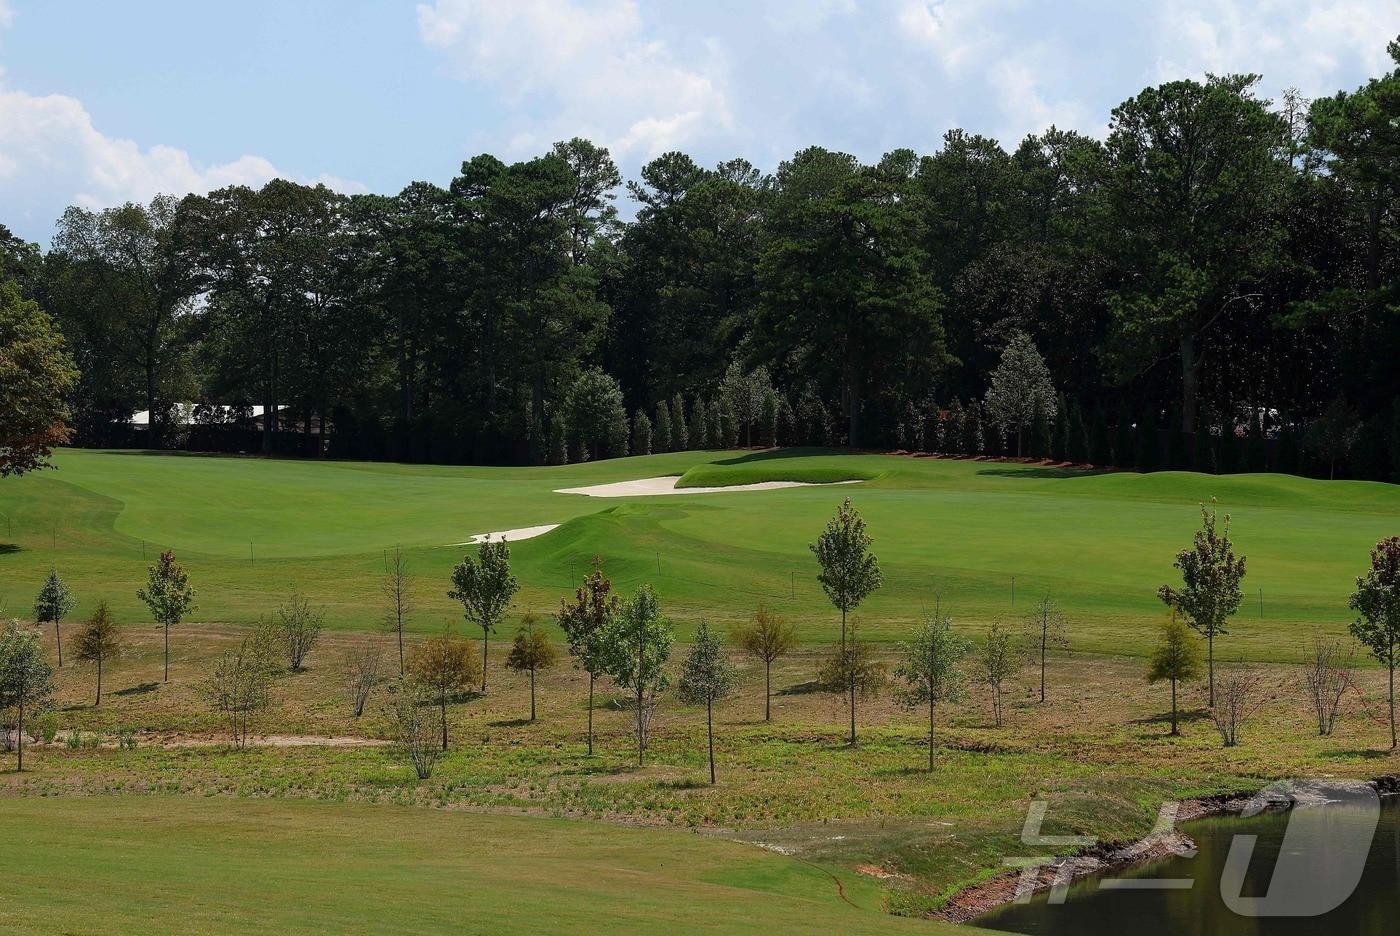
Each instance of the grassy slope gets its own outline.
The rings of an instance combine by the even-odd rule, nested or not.
[[[808,639],[826,638],[831,620],[807,547],[842,496],[851,496],[868,520],[887,585],[861,609],[870,637],[896,640],[938,589],[960,623],[973,624],[1021,612],[1032,596],[1051,589],[1074,619],[1072,634],[1079,648],[1141,652],[1161,611],[1154,589],[1175,576],[1170,564],[1197,524],[1196,502],[1213,494],[1234,517],[1233,532],[1249,563],[1246,604],[1235,624],[1231,653],[1269,659],[1289,655],[1307,632],[1342,629],[1350,586],[1372,543],[1400,528],[1400,487],[1362,482],[1326,482],[1272,475],[1215,477],[1184,473],[1094,475],[1017,465],[868,455],[681,453],[554,468],[468,468],[184,457],[65,451],[58,456],[59,471],[0,483],[0,512],[12,518],[16,548],[0,553],[0,590],[13,610],[26,607],[48,564],[57,561],[87,607],[104,594],[128,620],[140,614],[133,592],[145,574],[140,543],[176,546],[201,588],[199,619],[247,621],[268,610],[292,581],[328,606],[332,625],[364,628],[376,623],[383,548],[403,544],[418,580],[418,630],[430,630],[457,616],[443,583],[462,550],[444,547],[477,532],[564,521],[560,530],[512,549],[524,587],[516,609],[550,610],[597,554],[621,587],[654,581],[667,608],[687,625],[700,617],[735,620],[763,600],[790,614]],[[875,477],[857,486],[610,500],[552,493],[561,487],[683,472],[718,460],[726,463],[691,473],[743,482],[788,477]],[[1017,603],[1011,606],[1011,576],[1016,576]],[[1279,625],[1295,636],[1277,641]]]
[[[0,810],[0,835],[14,859],[0,879],[0,928],[9,933],[100,932],[187,933],[289,933],[375,932],[531,934],[657,931],[739,933],[761,931],[870,933],[951,931],[950,927],[879,915],[877,885],[845,874],[840,882],[856,907],[843,902],[829,873],[773,853],[691,834],[554,820],[387,807],[194,799],[101,797],[7,799]]]

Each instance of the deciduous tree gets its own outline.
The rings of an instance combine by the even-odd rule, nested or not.
[[[731,638],[746,651],[759,659],[764,664],[765,721],[771,721],[771,665],[778,659],[792,651],[797,645],[796,635],[792,624],[783,617],[761,604],[750,622],[734,627]]]
[[[907,710],[927,706],[929,728],[928,743],[928,770],[933,771],[935,756],[935,712],[938,704],[953,701],[960,697],[965,682],[959,664],[968,652],[968,642],[952,630],[951,618],[943,613],[939,604],[933,613],[926,616],[910,639],[899,646],[900,661],[893,672],[898,682],[896,698]]]
[[[94,664],[96,671],[96,684],[95,705],[100,705],[102,694],[102,680],[104,664],[119,656],[123,648],[122,636],[106,601],[102,599],[97,605],[93,613],[77,632],[75,643],[75,654],[78,662]]]
[[[447,596],[462,603],[466,619],[482,629],[481,692],[486,692],[486,672],[489,638],[503,618],[509,603],[519,588],[519,583],[511,572],[509,547],[504,538],[493,542],[488,539],[479,544],[477,560],[465,555],[454,569],[452,575],[454,586]]]
[[[447,706],[456,697],[470,689],[478,675],[476,662],[466,641],[454,635],[449,628],[442,633],[419,643],[410,653],[407,666],[410,679],[440,708],[441,724],[441,749],[445,752],[448,748]]]
[[[78,382],[78,372],[65,339],[51,318],[34,302],[23,298],[16,283],[0,280],[0,478],[21,474],[47,467],[51,449],[70,440],[68,398]]]
[[[536,675],[539,670],[551,668],[557,662],[557,652],[547,633],[535,628],[536,615],[531,612],[523,615],[521,627],[516,633],[512,647],[506,661],[506,667],[517,671],[528,673],[530,686],[530,721],[536,721]]]
[[[1379,542],[1371,552],[1371,566],[1364,575],[1358,578],[1356,589],[1349,603],[1358,616],[1351,625],[1351,633],[1388,672],[1389,690],[1389,716],[1392,750],[1397,747],[1395,676],[1400,639],[1400,537],[1390,537]]]
[[[50,703],[57,689],[53,670],[43,651],[38,633],[12,620],[0,632],[0,709],[13,708],[16,712],[17,750],[17,770],[23,772],[24,729],[26,714],[35,715]]]
[[[603,575],[601,558],[594,557],[592,570],[575,593],[574,601],[570,603],[562,599],[557,619],[566,639],[575,666],[587,672],[589,684],[587,709],[588,713],[587,742],[589,756],[593,754],[593,718],[595,686],[598,677],[608,672],[608,660],[613,648],[609,642],[611,633],[610,622],[620,611],[622,605],[618,596],[611,594],[611,581]]]
[[[869,550],[872,541],[866,532],[865,523],[847,496],[823,532],[810,547],[819,564],[818,580],[831,602],[841,613],[841,644],[846,643],[847,615],[882,584],[883,580],[877,559]]]
[[[1202,528],[1195,533],[1193,548],[1179,553],[1174,565],[1182,573],[1183,585],[1179,590],[1165,584],[1157,592],[1162,601],[1183,615],[1187,623],[1208,641],[1209,702],[1213,707],[1215,698],[1214,638],[1227,634],[1226,625],[1230,617],[1237,611],[1242,599],[1240,584],[1245,572],[1245,556],[1236,557],[1229,535],[1230,515],[1225,515],[1223,524],[1219,524],[1215,500],[1208,506],[1201,504]]]
[[[137,592],[138,597],[146,604],[153,618],[164,630],[164,681],[169,681],[169,634],[171,627],[178,625],[194,607],[195,591],[189,584],[187,571],[176,561],[172,550],[164,550],[157,563],[148,568],[148,584]]]
[[[677,685],[678,696],[687,705],[705,705],[707,716],[708,753],[711,785],[716,782],[714,746],[713,704],[731,694],[737,680],[737,673],[725,654],[722,643],[706,622],[702,621],[697,631],[693,644],[684,661]]]
[[[617,686],[632,691],[635,708],[638,766],[642,764],[649,739],[650,725],[657,695],[669,686],[669,676],[664,672],[674,640],[671,625],[662,617],[655,594],[649,585],[644,585],[609,619],[606,645],[610,648],[607,654],[607,671]]]

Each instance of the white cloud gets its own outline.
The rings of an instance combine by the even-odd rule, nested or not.
[[[199,164],[185,150],[160,143],[144,149],[134,141],[106,135],[96,128],[82,102],[66,95],[36,95],[0,87],[0,184],[0,193],[12,193],[17,197],[25,188],[40,184],[49,189],[63,185],[62,196],[84,206],[97,209],[130,200],[144,201],[159,193],[180,194],[205,191],[232,184],[260,185],[275,176],[295,177],[279,171],[267,158],[248,154],[224,163]],[[363,186],[330,177],[315,180],[344,190],[363,191]]]
[[[733,126],[725,88],[726,62],[717,45],[702,41],[686,56],[649,31],[636,0],[519,0],[510,4],[487,0],[440,0],[418,6],[418,25],[423,43],[444,55],[459,78],[488,86],[515,109],[517,128],[509,138],[517,155],[573,135],[588,136],[611,148],[615,155],[648,157]]]
[[[0,68],[0,201],[32,227],[49,223],[68,203],[98,209],[132,200],[145,201],[157,194],[181,195],[236,184],[260,185],[275,177],[298,178],[295,174],[284,172],[263,156],[243,155],[227,162],[199,163],[184,149],[162,143],[143,147],[138,142],[101,132],[80,99],[60,94],[35,95],[10,85]],[[304,182],[321,182],[340,191],[361,192],[367,189],[357,182],[324,175]],[[13,24],[15,16],[8,0],[0,0],[0,30]]]
[[[1260,73],[1272,87],[1296,86],[1307,96],[1326,95],[1338,90],[1338,70],[1359,64],[1366,75],[1380,74],[1392,67],[1384,46],[1400,31],[1400,4],[1367,0],[1169,0],[1159,7],[1157,27],[1159,54],[1156,79],[1162,81],[1203,75],[1245,72]]]

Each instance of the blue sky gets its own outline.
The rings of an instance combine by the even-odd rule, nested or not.
[[[1061,0],[691,0],[436,0],[432,2],[109,0],[0,0],[0,220],[28,239],[47,241],[56,217],[68,203],[96,207],[239,182],[257,184],[274,175],[326,182],[342,190],[393,192],[415,178],[446,183],[465,157],[481,151],[522,159],[576,133],[608,146],[627,175],[657,153],[681,148],[707,164],[741,154],[767,170],[802,146],[817,143],[871,159],[898,145],[930,152],[954,125],[995,136],[1009,146],[1051,124],[1102,136],[1113,105],[1146,85],[1212,72],[1261,72],[1267,96],[1293,85],[1310,97],[1353,86],[1389,67],[1385,42],[1400,33],[1400,0]]]

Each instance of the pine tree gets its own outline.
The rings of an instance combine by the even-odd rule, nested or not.
[[[718,402],[712,400],[706,407],[707,418],[708,422],[706,431],[710,449],[726,447],[726,440],[725,423],[721,408]]]
[[[670,443],[672,451],[682,451],[691,448],[704,448],[703,440],[697,442],[687,430],[683,401],[680,393],[675,393],[670,409]]]
[[[779,396],[774,388],[767,386],[763,391],[758,423],[755,433],[755,443],[763,447],[773,447],[777,445],[779,426]]]
[[[1198,415],[1198,421],[1193,436],[1192,469],[1198,472],[1207,473],[1215,473],[1218,467],[1216,463],[1212,433],[1202,410]]]
[[[1132,411],[1127,399],[1122,399],[1119,405],[1114,431],[1114,437],[1111,454],[1111,463],[1119,469],[1130,469],[1136,467],[1136,438]]]
[[[1089,444],[1088,462],[1096,466],[1104,466],[1112,464],[1111,447],[1106,415],[1102,405],[1096,405],[1093,413]]]
[[[638,409],[634,415],[630,448],[631,454],[636,455],[652,455],[652,423],[643,410]]]
[[[1144,472],[1156,471],[1160,469],[1159,438],[1155,409],[1149,405],[1144,410],[1136,432],[1136,449],[1135,462],[1138,470]]]
[[[1050,436],[1048,454],[1051,461],[1058,462],[1068,461],[1070,445],[1068,415],[1063,394],[1057,400],[1057,407],[1058,415],[1050,432]]]
[[[1050,457],[1053,448],[1051,421],[1047,407],[1037,398],[1035,402],[1031,428],[1031,434],[1028,446],[1022,451],[1018,442],[1017,455],[1023,454],[1036,459],[1044,459]]]
[[[654,452],[661,453],[673,451],[673,447],[671,439],[671,430],[672,422],[668,402],[663,399],[656,405],[656,415],[653,432],[653,439],[652,448]]]
[[[980,412],[981,407],[978,401],[974,400],[969,403],[964,420],[964,434],[963,449],[965,454],[974,456],[982,454],[986,447]]]
[[[58,666],[62,668],[62,639],[60,626],[62,618],[72,611],[76,603],[69,589],[59,576],[56,567],[52,567],[34,603],[34,619],[40,625],[53,624],[56,638]]]
[[[956,397],[949,404],[947,417],[944,430],[944,451],[949,454],[963,454],[967,452],[966,416],[960,399]]]
[[[691,420],[689,430],[689,447],[698,450],[703,450],[711,447],[713,442],[710,430],[710,416],[703,399],[697,395],[694,401],[691,412]]]

